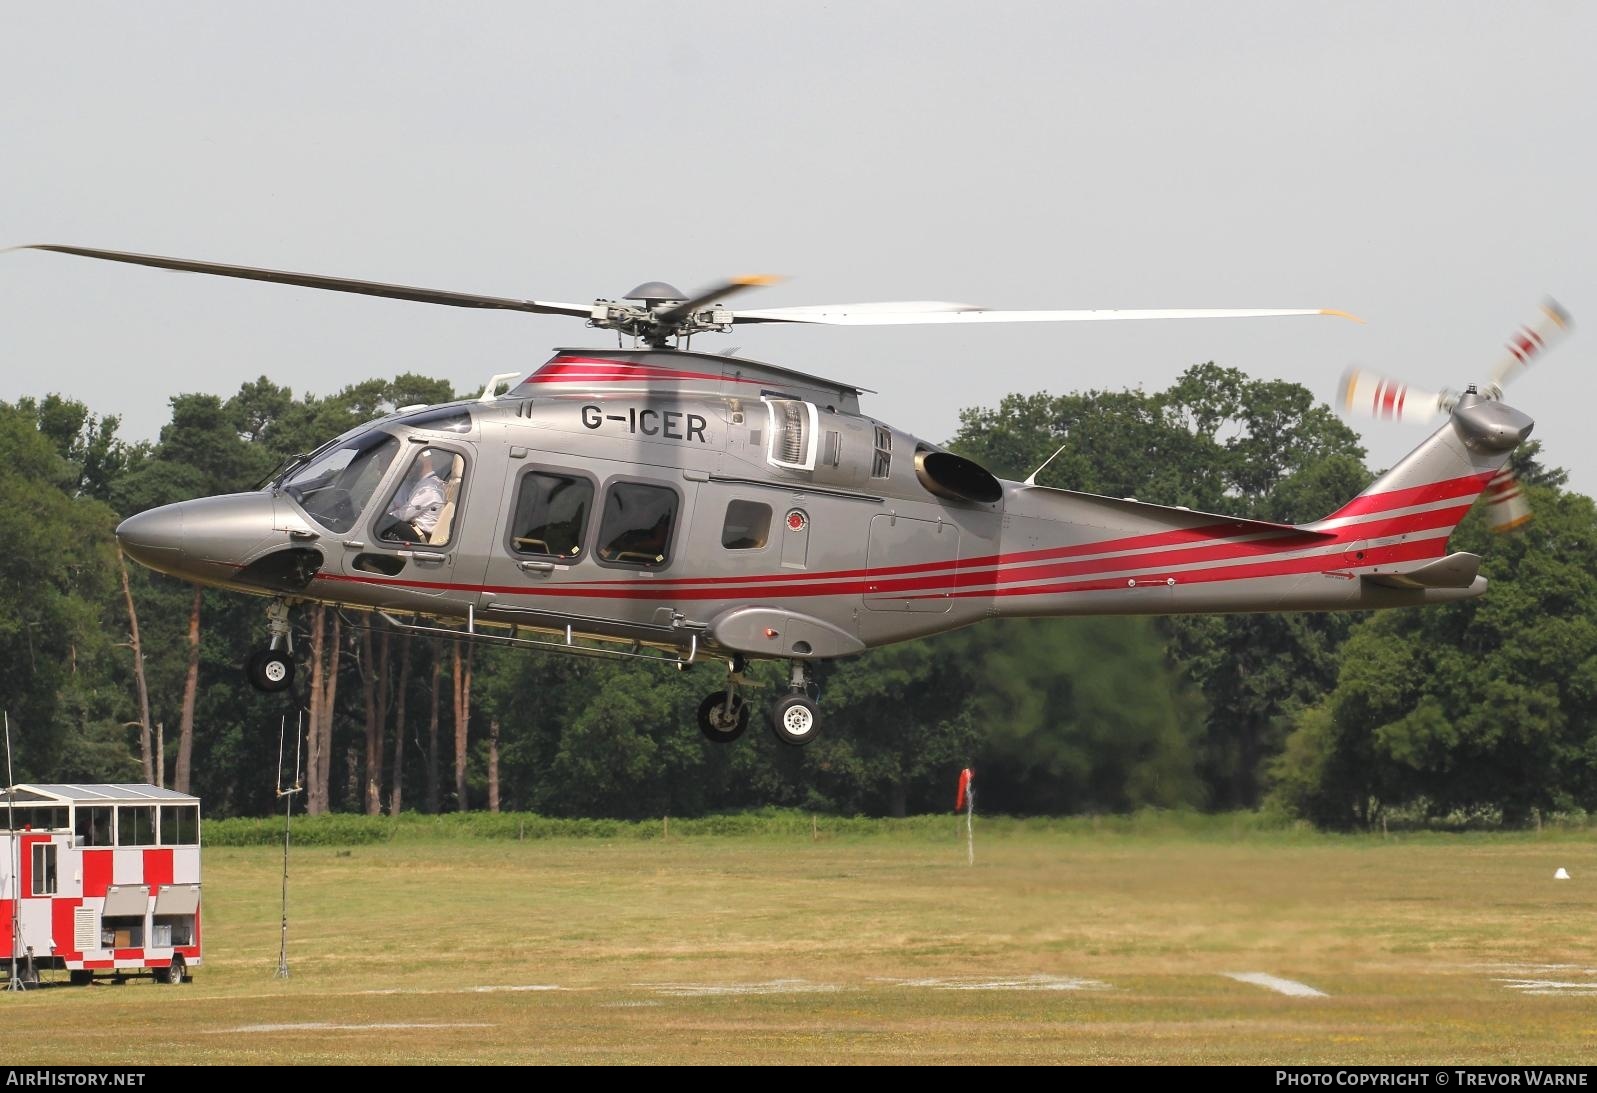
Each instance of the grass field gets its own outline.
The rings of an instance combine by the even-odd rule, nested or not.
[[[1359,1063],[1594,1063],[1597,1050],[1597,841],[1587,834],[1342,837],[1270,831],[1116,832],[977,822],[977,863],[971,867],[952,819],[858,834],[801,833],[657,838],[412,839],[352,847],[296,846],[290,881],[289,980],[277,979],[281,848],[212,846],[205,853],[205,965],[178,988],[144,979],[7,994],[0,1002],[0,1058],[9,1064],[444,1063]],[[1300,997],[1228,976],[1260,972],[1324,992]]]

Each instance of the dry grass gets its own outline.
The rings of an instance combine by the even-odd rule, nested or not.
[[[1250,834],[1233,839],[1014,831],[980,840],[974,869],[949,824],[949,839],[710,837],[647,842],[593,839],[432,843],[295,849],[290,892],[290,980],[276,979],[281,852],[259,847],[206,851],[205,966],[180,989],[137,980],[6,996],[0,1055],[7,1063],[400,1063],[1249,1062],[1591,1063],[1597,1056],[1597,844],[1587,837],[1418,837],[1391,841]],[[1224,977],[1252,970],[1306,982],[1330,997],[1294,999]],[[1583,994],[1526,994],[1505,980],[1541,979],[1586,985]],[[1012,981],[1008,988],[959,990],[905,980]],[[1551,879],[1565,865],[1575,880]]]

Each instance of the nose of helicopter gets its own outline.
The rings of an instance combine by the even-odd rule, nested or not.
[[[174,504],[153,509],[128,517],[119,524],[115,532],[118,542],[125,553],[142,564],[157,570],[168,570],[181,563],[183,550],[184,522],[183,504]]]

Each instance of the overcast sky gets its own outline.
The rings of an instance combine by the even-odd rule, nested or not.
[[[1576,316],[1575,336],[1509,392],[1578,489],[1597,493],[1597,430],[1592,424],[1597,328],[1597,5],[1589,3],[1019,3],[472,3],[44,4],[0,0],[0,243],[63,242],[576,303],[661,278],[688,290],[728,274],[771,271],[789,279],[739,302],[766,307],[867,300],[946,299],[1002,308],[1332,307],[1362,315],[1365,326],[1325,318],[972,328],[752,328],[700,344],[875,388],[866,411],[937,442],[953,434],[961,407],[994,403],[1004,392],[1168,384],[1188,364],[1208,360],[1303,383],[1329,402],[1344,368],[1355,362],[1437,388],[1483,377],[1508,334],[1552,294]],[[129,436],[154,437],[174,391],[230,392],[258,374],[318,394],[364,378],[414,369],[472,386],[496,372],[537,367],[556,345],[612,344],[574,320],[443,308],[118,266],[56,255],[0,254],[0,399],[57,390],[124,417]],[[1359,423],[1375,466],[1389,465],[1424,434],[1394,425]]]

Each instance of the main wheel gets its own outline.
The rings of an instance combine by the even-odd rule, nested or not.
[[[779,698],[771,708],[771,725],[776,738],[783,743],[793,746],[804,746],[817,735],[819,723],[818,707],[804,693],[790,693]]]
[[[160,982],[175,985],[180,984],[184,981],[186,974],[185,962],[181,956],[174,955],[171,963],[166,969],[158,969]]]
[[[293,682],[295,667],[293,660],[283,651],[275,649],[263,649],[251,654],[246,666],[246,673],[251,683],[256,689],[269,693],[285,691]]]
[[[739,696],[733,696],[729,715],[727,708],[727,694],[722,690],[710,694],[702,701],[698,709],[698,723],[704,736],[713,742],[722,744],[734,742],[746,731],[750,717],[749,704]]]

